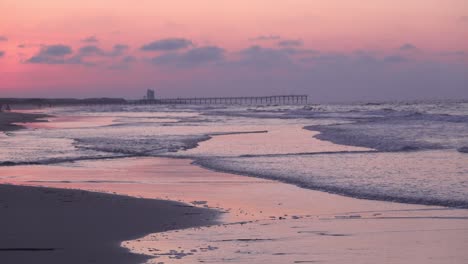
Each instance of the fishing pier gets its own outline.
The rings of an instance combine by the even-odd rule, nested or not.
[[[185,98],[146,98],[142,100],[138,100],[137,103],[142,104],[176,104],[199,105],[303,105],[307,104],[308,100],[308,95],[277,95],[275,96],[264,96],[242,97],[207,97]]]

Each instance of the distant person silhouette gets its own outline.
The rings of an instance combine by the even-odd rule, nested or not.
[[[9,104],[7,104],[5,110],[6,111],[11,111],[11,108]]]

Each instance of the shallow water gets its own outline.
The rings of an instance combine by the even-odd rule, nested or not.
[[[314,154],[271,156],[261,156],[226,158],[206,159],[198,160],[197,164],[214,169],[279,180],[290,183],[296,184],[302,187],[331,192],[361,198],[420,204],[438,205],[468,208],[468,157],[464,154],[454,151],[442,151],[409,152],[379,152],[324,154],[326,153]]]
[[[464,102],[434,102],[430,103],[405,103],[293,106],[268,106],[264,107],[244,106],[219,107],[195,106],[105,106],[50,108],[41,111],[55,116],[47,123],[27,124],[29,129],[2,135],[0,142],[0,164],[6,165],[23,164],[52,164],[67,161],[127,157],[153,157],[157,156],[188,157],[208,168],[280,180],[308,188],[327,191],[355,197],[413,203],[463,207],[468,207],[468,157],[464,150],[468,144],[468,104]]]
[[[194,162],[208,168],[289,182],[303,187],[355,197],[408,203],[442,205],[452,207],[467,207],[468,155],[457,150],[465,144],[466,130],[462,121],[466,106],[393,105],[394,111],[382,110],[383,105],[289,107],[173,108],[127,106],[95,107],[91,109],[79,107],[48,109],[47,113],[57,115],[45,127],[28,123],[29,129],[0,136],[0,162],[6,165],[25,163],[38,163],[43,165],[0,166],[0,182],[5,183],[73,188],[123,194],[141,197],[176,200],[197,206],[215,208],[224,212],[222,225],[198,229],[190,229],[151,235],[122,244],[134,251],[156,256],[150,263],[222,263],[311,263],[318,262],[341,263],[466,263],[468,259],[465,248],[468,244],[467,210],[462,209],[361,200],[310,190],[269,180],[210,171],[190,164]],[[422,111],[425,119],[441,123],[451,133],[439,132],[448,138],[447,142],[440,136],[435,141],[430,139],[435,130],[430,123],[426,132],[424,125],[409,126],[413,119],[407,114],[415,109]],[[389,122],[386,129],[384,119],[390,119],[389,112],[401,125]],[[383,149],[378,146],[389,146],[391,142],[405,148]],[[450,114],[441,121],[435,115]],[[381,138],[382,145],[374,145],[376,138]],[[339,132],[325,129],[339,126]],[[328,141],[320,139],[321,135],[330,137]],[[190,159],[155,158],[159,156]],[[395,133],[404,126],[404,134]],[[312,130],[302,128],[313,125]]]
[[[146,158],[137,158],[83,161],[50,165],[17,166],[0,168],[0,182],[25,185],[38,185],[65,188],[74,188],[142,197],[176,200],[195,206],[215,208],[222,211],[222,225],[152,234],[133,241],[127,241],[122,244],[133,251],[147,254],[156,257],[148,263],[195,263],[199,262],[220,263],[228,261],[232,263],[301,263],[316,262],[341,263],[345,262],[372,263],[380,262],[393,263],[464,263],[468,258],[465,248],[468,244],[468,214],[466,210],[354,199],[305,189],[273,181],[210,171],[190,164],[190,159]]]

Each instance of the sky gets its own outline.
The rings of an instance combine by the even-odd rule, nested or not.
[[[308,94],[312,101],[322,102],[382,100],[468,99],[468,0],[269,0],[199,0],[195,1],[171,0],[99,0],[0,0],[0,97],[123,97],[131,99],[142,98],[147,88],[155,89],[158,97],[229,96]]]

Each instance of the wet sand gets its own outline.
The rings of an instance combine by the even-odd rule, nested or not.
[[[148,263],[224,263],[311,263],[315,262],[342,263],[352,262],[357,263],[467,263],[468,254],[465,249],[468,245],[468,210],[355,199],[327,193],[309,190],[275,181],[211,171],[191,164],[191,160],[162,158],[127,158],[114,160],[84,161],[47,166],[27,166],[5,167],[0,170],[0,182],[22,185],[36,185],[72,188],[130,195],[136,197],[175,200],[196,206],[214,208],[223,212],[220,225],[149,234],[140,238],[127,241],[121,244],[133,252],[154,256]]]
[[[21,125],[15,124],[17,123],[38,122],[42,122],[38,119],[47,117],[47,115],[37,114],[31,114],[12,112],[0,112],[0,131],[12,131],[17,130],[23,128]]]
[[[74,263],[78,264],[87,263],[142,263],[148,260],[147,256],[131,253],[127,249],[120,247],[121,241],[140,237],[146,234],[210,224],[214,223],[217,215],[216,211],[188,206],[180,203],[149,199],[140,199],[131,197],[74,190],[5,185],[0,185],[0,262],[9,264],[22,263],[44,263],[53,264]]]
[[[142,231],[139,236],[133,235],[128,238],[120,237],[112,241],[115,252],[124,252],[117,241],[125,241],[119,244],[135,253],[154,257],[150,259],[143,258],[135,262],[147,260],[151,263],[301,263],[314,263],[318,262],[339,263],[468,263],[468,210],[440,207],[356,199],[307,189],[271,180],[254,178],[213,171],[194,165],[190,159],[153,158],[139,158],[94,160],[46,165],[0,167],[0,183],[77,189],[132,196],[137,198],[171,200],[185,203],[182,208],[212,208],[223,212],[220,219],[223,224],[161,232],[165,230]],[[184,154],[204,148],[214,153],[220,147],[216,140],[211,140]],[[300,153],[309,149],[296,148],[296,138],[287,145]],[[258,142],[257,138],[244,146],[247,152],[252,152],[251,142]],[[57,196],[50,199],[55,203],[60,203],[63,198]],[[25,205],[24,216],[34,209]],[[121,226],[119,232],[129,231],[129,226]],[[255,148],[256,153],[265,154],[267,150]],[[111,260],[95,261],[101,263],[116,263]],[[101,207],[104,212],[111,205],[107,204]],[[313,146],[320,146],[325,142],[318,142]],[[102,212],[88,212],[92,216]],[[241,135],[231,135],[235,137],[246,137]],[[223,139],[223,145],[230,141]],[[280,148],[278,152],[289,151]],[[25,195],[25,191],[17,194]],[[70,263],[69,259],[63,263]]]
[[[77,264],[88,263],[144,263],[150,257],[140,254],[130,252],[128,248],[121,247],[121,241],[138,238],[147,234],[185,228],[210,225],[217,223],[219,212],[214,210],[194,207],[186,204],[165,200],[146,199],[78,190],[8,185],[0,185],[0,261],[11,264],[36,263],[60,264],[65,263]],[[47,115],[10,112],[0,112],[0,131],[4,132],[17,130],[23,128],[22,123],[43,128],[38,119],[48,117]],[[112,123],[107,117],[103,122]],[[15,166],[12,172],[18,172]],[[73,119],[73,124],[78,123]]]

